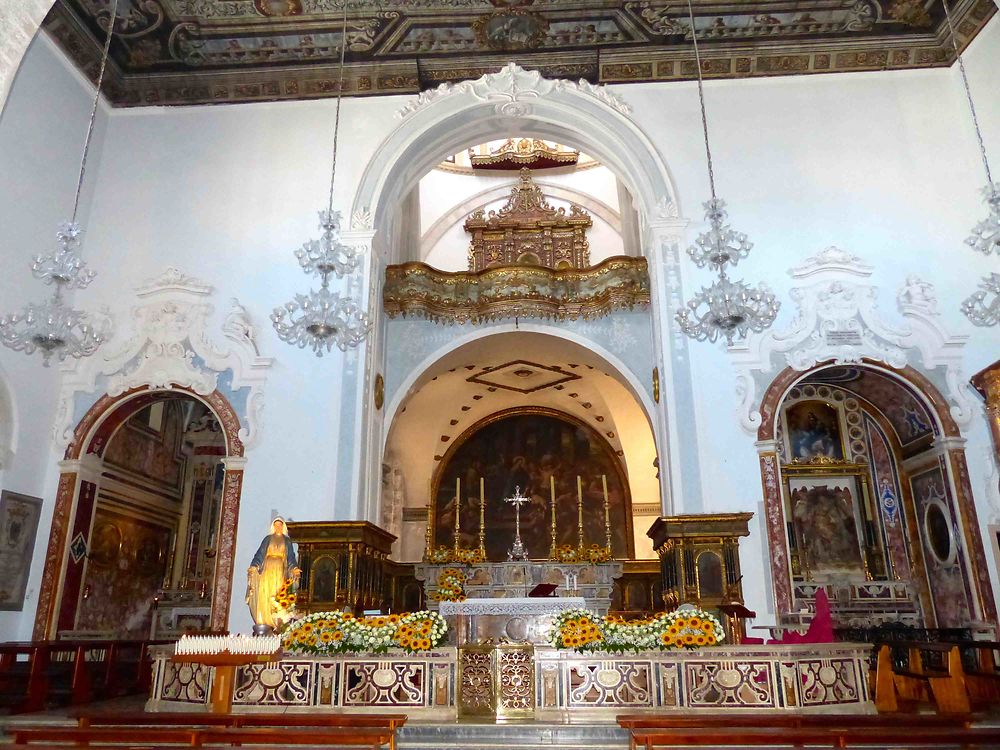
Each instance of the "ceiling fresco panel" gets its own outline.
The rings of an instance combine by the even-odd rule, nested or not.
[[[346,36],[345,95],[412,94],[437,84],[477,78],[512,61],[550,77],[583,78],[593,83],[684,80],[695,77],[691,27],[684,2],[610,2],[603,0],[228,0],[124,0],[115,32],[107,93],[115,106],[219,103],[335,96],[339,55]],[[704,76],[726,78],[945,66],[954,62],[939,0],[726,0],[711,3],[696,1],[694,26],[702,45]],[[80,68],[93,78],[109,19],[107,0],[58,0],[43,25]],[[998,8],[991,0],[956,0],[954,9],[961,48],[968,44]],[[342,28],[344,1],[348,3],[346,35]]]

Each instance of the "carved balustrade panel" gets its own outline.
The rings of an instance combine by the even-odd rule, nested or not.
[[[511,317],[569,320],[598,318],[619,310],[631,310],[648,306],[650,301],[650,285],[646,258],[614,256],[591,268],[555,270],[539,266],[499,266],[476,272],[442,272],[420,262],[387,266],[383,297],[384,310],[390,318],[403,317],[423,318],[438,323],[479,323]]]

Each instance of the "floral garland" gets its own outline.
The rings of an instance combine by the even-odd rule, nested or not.
[[[296,583],[291,579],[286,579],[272,598],[272,603],[274,608],[273,619],[278,623],[288,623],[296,617],[296,606],[297,600]]]
[[[478,548],[456,548],[444,546],[439,546],[431,551],[427,556],[427,562],[434,564],[445,564],[454,563],[472,565],[485,562],[486,558],[484,551]]]
[[[583,547],[576,547],[566,544],[556,548],[555,556],[559,562],[568,563],[589,563],[594,564],[603,562],[607,562],[613,559],[611,551],[605,547],[597,544],[593,544]]]
[[[450,601],[465,601],[466,597],[464,587],[467,578],[466,574],[456,568],[449,567],[442,570],[437,582],[437,589],[428,595],[428,599],[433,602]]]
[[[328,655],[340,653],[384,653],[394,647],[410,653],[426,652],[436,647],[442,642],[447,631],[447,623],[438,613],[426,611],[360,618],[356,618],[350,613],[331,611],[311,614],[292,624],[282,635],[282,644],[285,650],[297,653]]]
[[[725,634],[720,621],[707,611],[696,608],[661,613],[639,620],[626,621],[616,616],[601,617],[586,609],[572,609],[561,613],[555,618],[550,635],[550,642],[555,648],[582,651],[604,651],[613,652],[659,650],[713,646],[724,640]]]

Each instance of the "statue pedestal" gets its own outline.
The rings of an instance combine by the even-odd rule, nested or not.
[[[549,631],[556,615],[568,609],[586,607],[586,601],[581,597],[550,597],[526,598],[475,598],[460,602],[440,602],[439,613],[449,621],[450,632],[454,634],[455,645],[460,646],[487,641],[498,642],[502,640],[543,645],[548,642]]]

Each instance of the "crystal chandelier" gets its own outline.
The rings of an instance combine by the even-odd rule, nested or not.
[[[734,231],[726,222],[725,202],[716,195],[715,178],[707,124],[700,55],[692,6],[689,0],[687,4],[696,61],[698,90],[708,171],[711,199],[703,204],[710,231],[700,233],[694,245],[686,251],[698,269],[708,267],[717,273],[717,279],[708,287],[704,287],[675,314],[683,333],[696,340],[714,342],[723,336],[731,346],[735,338],[743,338],[751,331],[762,331],[772,324],[781,304],[764,284],[754,288],[742,281],[729,279],[726,271],[748,255],[753,246],[744,233]]]
[[[81,230],[77,218],[89,151],[117,13],[118,0],[113,0],[81,160],[71,220],[60,225],[56,234],[58,246],[51,255],[35,257],[31,266],[33,276],[53,288],[53,297],[39,304],[29,303],[19,312],[0,317],[0,343],[16,351],[23,351],[29,355],[40,349],[44,366],[48,366],[53,355],[61,362],[68,357],[79,358],[93,354],[110,335],[110,320],[104,315],[92,324],[88,314],[69,307],[63,297],[63,290],[87,288],[96,275],[79,255]]]
[[[986,179],[982,194],[989,210],[989,215],[975,226],[964,242],[971,248],[988,256],[995,254],[1000,255],[1000,182],[994,182],[978,119],[977,113],[963,60],[958,45],[948,0],[942,0],[952,48],[957,60],[975,132]],[[992,326],[1000,322],[1000,275],[992,273],[982,279],[979,290],[962,302],[961,310],[972,323],[978,326]]]
[[[342,278],[352,273],[359,267],[361,259],[356,247],[345,245],[340,238],[341,212],[333,210],[333,203],[347,36],[347,4],[344,2],[339,77],[336,103],[331,176],[327,210],[319,212],[321,235],[320,239],[307,241],[295,254],[303,271],[309,276],[317,276],[322,280],[319,290],[312,289],[306,294],[298,294],[283,306],[275,308],[271,316],[272,323],[280,339],[299,348],[311,348],[319,358],[336,346],[342,351],[358,346],[366,339],[370,326],[368,316],[353,298],[330,290],[329,285],[331,275]]]

